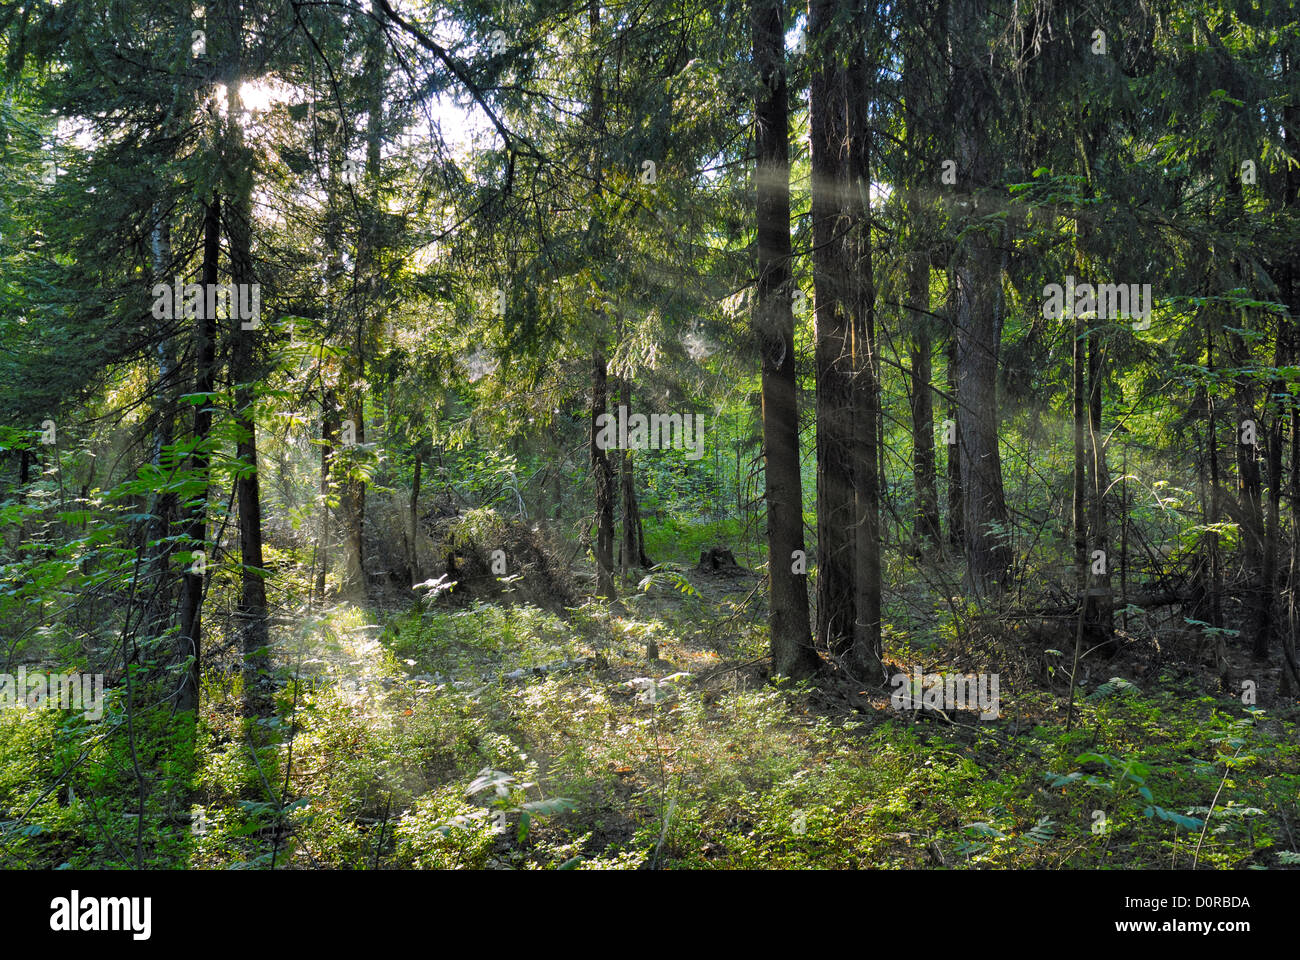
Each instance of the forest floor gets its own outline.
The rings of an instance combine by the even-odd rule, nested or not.
[[[238,672],[218,667],[208,672],[198,725],[136,730],[136,744],[160,737],[143,767],[161,772],[139,791],[122,737],[97,747],[96,761],[55,783],[53,764],[18,790],[19,768],[55,736],[29,720],[22,735],[9,728],[0,789],[33,802],[24,822],[39,831],[9,841],[32,866],[131,860],[138,841],[153,865],[213,868],[1009,868],[1112,867],[1289,868],[1300,864],[1300,712],[1233,642],[1234,675],[1257,675],[1261,710],[1250,710],[1196,658],[1196,645],[1169,643],[1153,658],[1148,637],[1081,674],[1067,730],[1069,638],[1007,626],[945,631],[896,597],[885,649],[890,672],[998,671],[1000,718],[982,721],[974,711],[896,710],[891,688],[851,682],[832,670],[815,683],[773,683],[766,670],[766,625],[759,574],[713,575],[683,568],[610,606],[594,602],[552,611],[510,600],[423,604],[396,592],[360,604],[336,602],[286,612],[273,636],[279,715],[250,723],[241,716]],[[149,810],[149,830],[137,832],[130,811]],[[189,766],[197,774],[168,780],[167,770]]]
[[[1111,661],[1085,664],[1067,732],[1068,634],[1058,661],[1023,642],[986,642],[924,630],[919,641],[895,626],[886,647],[889,672],[999,670],[1001,717],[983,722],[974,711],[895,710],[890,688],[851,682],[833,673],[814,684],[773,686],[767,674],[761,579],[757,574],[711,575],[688,568],[608,608],[592,602],[558,614],[508,601],[454,606],[334,606],[278,643],[279,665],[302,678],[297,707],[284,695],[294,754],[286,797],[305,798],[293,814],[284,866],[543,867],[899,867],[1284,866],[1296,864],[1300,761],[1294,698],[1253,714],[1195,658],[1198,649],[1166,650],[1157,660],[1136,640]],[[1257,676],[1261,702],[1275,699],[1278,677],[1257,670],[1241,644],[1228,645],[1235,674]],[[197,849],[198,861],[216,866],[239,854],[218,832]],[[207,785],[218,808],[232,799],[216,779]]]

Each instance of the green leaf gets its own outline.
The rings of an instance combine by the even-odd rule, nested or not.
[[[1091,701],[1098,700],[1112,695],[1133,696],[1140,693],[1139,687],[1121,677],[1113,677],[1108,681],[1100,685],[1095,692],[1087,698]]]
[[[551,815],[568,812],[576,809],[577,805],[574,801],[566,798],[554,798],[546,800],[526,802],[522,805],[521,809],[529,813],[540,815]]]
[[[487,767],[482,769],[466,790],[467,796],[472,796],[487,790],[493,790],[498,796],[503,795],[503,791],[508,792],[517,779],[506,772]]]
[[[1084,775],[1080,772],[1073,772],[1065,775],[1057,775],[1048,773],[1044,775],[1048,782],[1049,786],[1055,788],[1062,787],[1078,780]]]
[[[1159,806],[1152,805],[1145,808],[1144,815],[1149,818],[1159,818],[1190,830],[1199,828],[1203,825],[1203,821],[1167,810]]]

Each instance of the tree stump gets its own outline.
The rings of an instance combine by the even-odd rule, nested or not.
[[[743,574],[749,572],[737,563],[733,553],[725,547],[715,546],[701,553],[696,569],[699,573],[720,574]]]

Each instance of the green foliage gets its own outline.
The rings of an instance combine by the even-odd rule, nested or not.
[[[1112,52],[1096,57],[1070,4],[978,5],[970,25],[933,24],[909,5],[879,5],[860,38],[872,139],[869,215],[846,241],[855,288],[874,297],[884,652],[890,664],[1001,671],[1008,708],[996,725],[900,715],[838,667],[802,684],[771,680],[763,574],[790,560],[766,555],[764,392],[774,357],[759,358],[755,200],[768,183],[753,166],[754,99],[763,89],[743,4],[598,5],[433,3],[405,24],[358,4],[263,5],[231,36],[213,19],[206,52],[189,48],[198,14],[189,3],[123,1],[0,7],[0,631],[7,666],[106,674],[105,715],[0,710],[0,865],[24,868],[414,869],[1293,867],[1300,769],[1294,704],[1258,683],[1271,712],[1250,711],[1212,685],[1239,676],[1266,565],[1293,571],[1287,419],[1296,402],[1294,127],[1296,30],[1288,4],[1103,4]],[[480,555],[526,525],[583,585],[593,579],[592,416],[599,408],[706,416],[702,450],[610,451],[617,533],[633,526],[622,483],[631,481],[651,569],[626,556],[616,598],[540,607],[449,590],[456,553]],[[792,288],[794,392],[805,548],[815,558],[825,493],[824,293],[808,150],[813,51],[789,55]],[[948,442],[935,445],[940,543],[918,533],[920,404],[933,393],[933,420],[991,415],[999,471],[971,489],[1002,490],[1006,515],[955,541]],[[1068,709],[1077,532],[1106,546],[1117,673]],[[155,315],[153,284],[212,273],[223,283],[253,277],[265,294],[257,336],[223,314],[212,341],[196,317]],[[1150,319],[1044,313],[1044,288],[1064,280],[1151,284]],[[271,715],[248,716],[243,671],[247,628],[266,628]],[[957,183],[941,180],[954,97],[980,100]],[[964,556],[972,538],[1008,553],[1005,590],[976,591]],[[202,588],[199,708],[176,707],[195,654],[178,612]],[[761,577],[700,577],[694,558],[721,544]],[[960,339],[967,316],[993,322],[986,368]],[[1077,461],[1074,426],[1087,389],[1100,406]],[[969,304],[960,287],[980,248],[991,258]],[[1076,478],[1087,488],[1088,531],[1072,529]],[[963,400],[986,372],[995,412]],[[449,40],[453,71],[419,24]],[[1213,646],[1215,676],[1194,660]]]
[[[1119,677],[1113,677],[1108,681],[1099,685],[1097,689],[1087,698],[1091,701],[1100,700],[1113,696],[1129,697],[1139,695],[1140,691],[1138,687],[1126,679]]]

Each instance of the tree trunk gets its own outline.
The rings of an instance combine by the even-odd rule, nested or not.
[[[1300,511],[1296,508],[1300,499],[1300,413],[1289,390],[1284,389],[1290,409],[1291,462],[1291,521],[1292,533],[1286,595],[1288,599],[1287,626],[1281,641],[1284,665],[1282,690],[1292,694],[1300,691],[1300,675],[1295,658],[1297,566],[1300,552]],[[1300,267],[1293,253],[1285,265],[1285,287],[1289,317],[1279,321],[1279,342],[1285,335],[1285,360],[1293,362],[1300,348],[1295,319],[1300,313]],[[1277,448],[1270,453],[1277,460],[1276,471],[1270,466],[1270,529],[1274,550],[1280,537],[1278,514],[1282,484],[1280,423],[1287,408],[1279,403],[1277,414]],[[1300,194],[1300,170],[1288,163],[1285,176],[1284,212],[1293,213]],[[1300,107],[1293,99],[1283,110],[1285,137],[1289,147],[1294,148],[1294,141],[1300,128]],[[1290,77],[1291,53],[1284,55],[1284,76]],[[1276,398],[1284,391],[1275,389],[1272,395]],[[1286,682],[1288,671],[1294,687]]]
[[[1285,412],[1276,399],[1285,395],[1287,390],[1285,381],[1275,378],[1269,386],[1269,402],[1266,406],[1266,412],[1270,417],[1267,436],[1266,454],[1268,474],[1268,492],[1267,513],[1264,522],[1259,594],[1254,614],[1254,636],[1252,651],[1255,657],[1266,659],[1272,646],[1275,630],[1274,611],[1277,583],[1277,562],[1280,516],[1280,501],[1282,478],[1282,425]],[[1287,321],[1280,316],[1276,321],[1275,332],[1276,340],[1273,364],[1276,369],[1289,361]],[[1289,277],[1284,281],[1283,290],[1289,290],[1290,283]]]
[[[1127,489],[1128,475],[1127,441],[1122,448],[1122,467],[1120,521],[1120,601],[1123,629],[1127,632],[1129,628],[1128,557],[1128,534],[1130,519],[1130,503]]]
[[[151,639],[162,635],[168,625],[173,594],[168,571],[172,546],[167,540],[176,509],[175,493],[154,491],[150,496],[147,530],[149,564],[150,570],[145,601],[144,632]],[[157,350],[158,362],[158,401],[151,459],[151,464],[164,477],[164,451],[173,444],[180,382],[176,370],[175,343],[170,331],[160,340]],[[154,211],[155,222],[151,238],[153,276],[156,283],[167,283],[172,260],[170,229],[160,205],[155,204]]]
[[[789,186],[788,99],[785,70],[781,0],[752,0],[750,9],[754,62],[762,82],[756,100],[756,166],[755,170],[758,277],[754,325],[760,353],[769,600],[768,621],[774,674],[799,678],[810,676],[821,666],[811,639],[803,525],[803,509],[794,346]]]
[[[322,397],[322,443],[320,451],[320,471],[319,492],[321,499],[321,509],[317,551],[318,561],[316,573],[315,595],[323,600],[326,592],[326,578],[328,570],[332,512],[329,503],[331,484],[331,468],[337,446],[340,422],[337,395],[331,387],[325,387]]]
[[[1292,402],[1290,410],[1290,435],[1291,439],[1290,462],[1291,475],[1290,494],[1291,532],[1286,594],[1288,603],[1286,632],[1282,638],[1283,657],[1296,684],[1296,689],[1300,691],[1300,673],[1297,669],[1295,652],[1297,634],[1300,630],[1300,609],[1297,605],[1296,591],[1298,582],[1297,569],[1300,564],[1300,407]],[[1292,286],[1293,295],[1297,290],[1298,285],[1293,273]],[[1294,299],[1289,302],[1294,317],[1296,308]]]
[[[1001,237],[991,235],[998,227],[978,222],[1002,208],[1003,199],[993,190],[994,160],[988,133],[993,120],[993,96],[986,64],[985,25],[979,21],[984,6],[976,0],[959,0],[952,4],[953,15],[949,33],[953,47],[953,114],[957,135],[957,168],[967,180],[966,219],[972,228],[956,251],[954,324],[957,343],[959,452],[965,500],[965,538],[968,586],[977,594],[998,590],[1004,585],[1010,564],[1010,547],[1003,537],[1007,518],[1003,487],[998,437],[997,369],[1001,328],[999,313],[1001,269],[997,248]]]
[[[1258,658],[1266,657],[1268,648],[1267,611],[1273,600],[1264,569],[1267,549],[1258,444],[1265,434],[1264,424],[1257,420],[1255,409],[1256,391],[1253,376],[1239,371],[1252,371],[1255,366],[1253,352],[1240,335],[1229,325],[1225,330],[1229,359],[1238,372],[1232,377],[1235,406],[1234,446],[1237,469],[1237,493],[1240,510],[1239,530],[1242,560],[1246,582],[1245,613],[1251,621],[1265,627],[1264,633],[1256,632],[1252,645],[1253,655]],[[1235,159],[1230,162],[1225,180],[1224,226],[1230,230],[1243,228],[1244,212],[1243,190]],[[1248,265],[1235,256],[1230,260],[1239,286],[1247,290],[1253,286]],[[1245,95],[1240,84],[1230,83],[1230,94],[1239,98]],[[1243,309],[1239,326],[1244,329],[1249,322]],[[1244,435],[1249,421],[1253,436]]]
[[[598,595],[612,600],[616,597],[613,574],[614,507],[614,479],[607,455],[597,442],[599,431],[597,423],[606,412],[607,380],[607,363],[601,346],[593,348],[592,375],[592,396],[590,450],[594,478],[597,534],[595,552]]]
[[[250,715],[266,715],[272,712],[268,612],[265,588],[256,417],[256,371],[253,366],[254,344],[262,334],[258,329],[245,329],[246,323],[232,319],[231,377],[234,387],[234,420],[237,434],[236,449],[240,470],[236,482],[240,552],[240,593],[236,611],[243,665],[244,705]],[[227,209],[226,218],[232,283],[239,292],[255,283],[251,249],[251,174],[245,174]],[[230,159],[235,170],[251,171],[252,155],[246,151],[237,118],[240,110],[238,84],[231,83],[228,94],[228,112],[232,146]]]
[[[928,324],[929,298],[929,257],[923,261],[916,257],[911,269],[909,307],[912,313],[913,332],[910,360],[911,397],[910,404],[912,435],[912,460],[915,497],[914,537],[919,552],[921,540],[927,540],[936,546],[942,543],[937,492],[931,357],[932,343]]]
[[[177,495],[170,492],[152,494],[149,512],[153,518],[149,537],[156,545],[149,550],[153,573],[150,586],[151,597],[146,614],[146,628],[151,638],[160,636],[169,625],[175,590],[169,574],[170,560],[176,545],[170,537],[177,512]],[[183,377],[178,367],[176,328],[169,328],[158,345],[158,386],[160,401],[151,462],[161,473],[164,463],[164,451],[174,443]],[[154,204],[151,246],[153,274],[156,283],[168,283],[174,269],[170,225],[167,212],[160,200]],[[168,136],[176,136],[176,120],[187,111],[189,104],[178,81],[172,84],[172,102],[164,121],[164,128]],[[175,49],[178,53],[185,51],[191,42],[192,23],[189,17],[183,16],[176,20]],[[173,452],[168,459],[169,470],[165,473],[174,479],[180,465]]]
[[[346,418],[352,422],[357,448],[366,442],[365,399],[369,389],[365,381],[367,357],[372,325],[372,312],[380,301],[378,264],[378,222],[382,213],[379,195],[383,136],[383,94],[385,35],[379,25],[383,12],[379,3],[371,1],[372,20],[364,52],[363,76],[370,80],[366,88],[366,160],[364,179],[366,195],[365,214],[357,247],[356,270],[359,281],[359,294],[354,301],[356,340],[350,357],[352,370],[348,373],[346,388]],[[354,599],[364,597],[367,591],[365,536],[367,481],[351,474],[344,485],[345,542],[344,593]]]
[[[620,491],[622,522],[622,540],[619,553],[619,567],[626,576],[634,568],[651,566],[645,554],[641,518],[636,496],[635,477],[635,463],[631,449],[624,449],[620,458]],[[620,402],[627,410],[631,411],[631,384],[625,377],[620,384]]]
[[[1092,456],[1090,465],[1092,482],[1091,510],[1091,550],[1102,552],[1100,572],[1094,573],[1090,581],[1089,596],[1094,628],[1099,643],[1104,643],[1107,655],[1114,655],[1119,648],[1113,633],[1113,603],[1111,599],[1111,565],[1108,522],[1106,511],[1106,492],[1109,487],[1109,476],[1102,435],[1104,353],[1098,332],[1095,327],[1088,337],[1089,359],[1089,436]]]
[[[848,137],[844,70],[836,62],[833,39],[840,0],[809,0],[808,50],[820,52],[822,60],[813,67],[810,96],[811,165],[815,344],[817,487],[817,640],[835,654],[847,653],[853,644],[856,616],[856,538],[857,506],[854,488],[854,368],[848,251],[843,238],[851,225],[845,217]]]
[[[195,448],[190,459],[189,470],[202,481],[202,490],[185,505],[179,539],[192,551],[210,552],[206,542],[206,529],[209,467],[210,459],[207,447],[211,430],[216,358],[216,321],[205,310],[199,312],[195,327],[195,371],[193,392],[202,398],[195,406],[193,433]],[[178,622],[178,656],[189,661],[177,692],[177,707],[181,710],[197,709],[199,701],[202,644],[201,621],[205,576],[192,561],[182,578]],[[218,261],[220,246],[221,203],[219,194],[214,192],[211,202],[205,206],[203,253],[201,278],[205,291],[218,282]]]
[[[343,556],[344,564],[341,587],[343,595],[354,600],[364,597],[366,588],[364,536],[366,504],[366,482],[351,475],[356,467],[354,456],[346,459],[349,469],[342,482]],[[344,427],[350,429],[353,441],[343,438],[343,446],[358,447],[366,442],[364,396],[363,390],[349,384],[345,391],[346,403]],[[360,379],[365,366],[363,337],[359,335],[354,348],[356,352],[351,363],[345,363],[345,370],[351,367],[350,382]],[[364,327],[364,320],[358,320]]]
[[[869,105],[872,101],[872,72],[865,61],[866,25],[862,7],[854,0],[843,0],[850,28],[844,39],[849,51],[847,71],[837,89],[847,118],[846,219],[850,227],[844,237],[854,357],[854,449],[853,474],[856,499],[855,548],[855,626],[851,661],[858,677],[871,682],[883,681],[882,658],[881,480],[882,476],[879,378],[875,325],[875,296],[868,199],[871,185]]]
[[[592,356],[592,401],[590,431],[590,455],[595,487],[596,527],[595,559],[598,595],[611,600],[616,598],[613,571],[614,509],[614,478],[607,454],[597,443],[599,418],[607,412],[607,361],[603,336],[604,314],[598,308],[596,312],[597,329]],[[603,180],[603,155],[600,147],[604,125],[603,62],[598,56],[591,83],[589,117],[593,146],[591,161],[592,174],[597,192],[601,191]],[[588,0],[589,33],[593,44],[598,42],[601,10],[599,0]],[[599,227],[594,220],[591,227]]]
[[[408,571],[409,581],[412,585],[419,582],[421,578],[418,547],[419,517],[418,507],[422,474],[422,451],[417,448],[414,460],[413,477],[409,505],[410,529]]]
[[[1073,538],[1079,600],[1083,606],[1082,619],[1085,628],[1096,618],[1092,613],[1095,602],[1089,591],[1090,569],[1088,541],[1087,494],[1087,463],[1086,450],[1088,415],[1086,382],[1087,344],[1085,320],[1074,312],[1072,304],[1067,306],[1073,319],[1072,360],[1073,482],[1072,516]]]
[[[1297,635],[1300,631],[1300,608],[1297,604],[1296,590],[1300,580],[1297,569],[1300,564],[1300,407],[1293,402],[1290,409],[1290,436],[1291,440],[1290,461],[1291,474],[1290,483],[1291,532],[1286,594],[1288,600],[1286,632],[1282,639],[1284,659],[1291,666],[1293,676],[1300,690],[1300,676],[1296,675],[1294,660]],[[1291,300],[1290,305],[1294,315],[1296,300]],[[1297,283],[1293,276],[1292,291],[1296,291]]]
[[[947,405],[948,423],[952,433],[945,427],[948,491],[948,537],[950,544],[962,552],[965,548],[965,498],[962,480],[960,449],[960,421],[959,414],[960,402],[957,367],[956,335],[955,328],[949,337],[946,355],[947,385],[949,400]],[[950,324],[955,295],[952,291],[956,282],[950,274],[949,281],[950,294],[949,301]]]
[[[909,404],[911,419],[912,462],[914,495],[913,552],[919,558],[924,550],[923,541],[937,548],[942,542],[937,491],[932,354],[931,286],[930,281],[931,259],[923,227],[923,203],[919,186],[919,168],[923,166],[927,134],[924,125],[931,112],[925,45],[915,39],[907,48],[904,58],[902,89],[905,105],[905,124],[907,152],[912,169],[907,200],[909,252],[905,268],[905,306],[911,343]]]
[[[1212,643],[1216,668],[1226,678],[1226,653],[1221,629],[1224,625],[1221,606],[1221,568],[1220,539],[1218,533],[1212,531],[1207,534],[1207,545],[1209,572],[1209,624],[1216,630]],[[1209,472],[1209,500],[1207,525],[1216,525],[1219,520],[1221,500],[1217,445],[1217,405],[1212,385],[1207,391],[1208,420],[1206,435],[1206,454]],[[1213,309],[1206,312],[1210,317],[1206,338],[1208,379],[1213,385],[1215,366],[1215,338]]]

